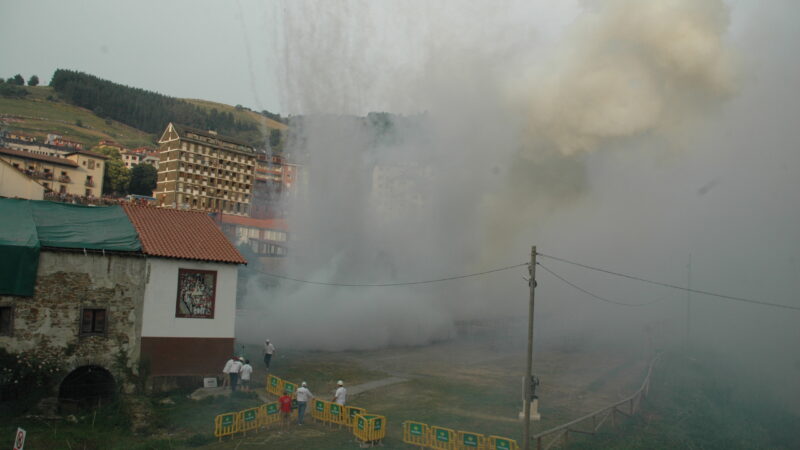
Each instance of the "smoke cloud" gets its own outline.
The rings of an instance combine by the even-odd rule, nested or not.
[[[366,284],[429,280],[527,262],[531,243],[579,260],[588,258],[669,282],[686,283],[687,224],[675,224],[675,213],[686,213],[686,197],[671,180],[691,178],[691,197],[713,180],[716,187],[701,198],[710,202],[726,185],[725,175],[687,174],[681,161],[696,158],[689,150],[704,138],[699,126],[713,120],[741,88],[728,34],[731,13],[722,1],[643,2],[623,0],[570,5],[548,16],[548,6],[517,2],[499,10],[494,2],[459,3],[435,2],[288,2],[277,8],[285,110],[298,114],[288,151],[306,165],[305,183],[289,207],[292,243],[279,273],[295,278],[331,283]],[[257,342],[266,337],[294,348],[332,350],[422,344],[454,335],[458,321],[520,316],[527,304],[526,270],[521,268],[484,276],[434,284],[399,287],[331,287],[255,275],[248,280],[245,315],[238,318],[241,339]],[[555,270],[609,295],[638,303],[657,297],[664,300],[651,307],[624,309],[588,300],[539,271],[542,296],[550,300],[538,306],[543,322],[539,332],[552,336],[571,330],[616,330],[625,322],[632,337],[649,321],[669,322],[671,334],[685,308],[674,306],[684,295],[640,286],[619,287],[614,281],[548,263]],[[366,114],[371,111],[390,111],[399,115]]]

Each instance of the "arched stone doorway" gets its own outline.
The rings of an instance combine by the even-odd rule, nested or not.
[[[116,391],[116,383],[110,372],[99,366],[89,365],[77,368],[68,374],[62,381],[59,388],[59,403],[63,409],[77,409],[97,406],[111,399]]]

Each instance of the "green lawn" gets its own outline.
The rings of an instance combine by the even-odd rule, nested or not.
[[[644,401],[642,413],[631,419],[619,419],[616,429],[608,424],[595,436],[570,435],[570,448],[768,448],[787,449],[800,448],[800,419],[744,388],[733,391],[716,370],[697,359],[691,360],[667,354],[655,368],[649,397]],[[254,393],[238,393],[231,397],[214,397],[197,401],[187,398],[187,392],[175,392],[138,400],[152,407],[151,426],[146,433],[135,435],[129,431],[128,406],[124,403],[111,403],[96,412],[78,415],[76,424],[47,422],[27,415],[26,405],[0,404],[0,436],[12,437],[18,425],[28,430],[28,448],[117,449],[240,448],[303,448],[326,449],[357,448],[348,429],[313,423],[309,412],[305,427],[292,425],[289,430],[268,429],[218,441],[213,436],[213,418],[218,414],[237,411],[262,404]],[[508,370],[512,363],[494,359],[468,373],[460,369],[419,371],[431,362],[408,368],[407,381],[364,392],[349,399],[349,403],[387,417],[387,437],[383,448],[413,448],[402,443],[402,421],[411,420],[461,430],[521,439],[521,423],[517,420],[519,388],[517,370]],[[358,355],[287,351],[273,362],[273,374],[295,382],[307,380],[317,396],[327,400],[338,378],[346,380],[349,387],[392,375],[376,368],[366,368],[354,362]],[[534,424],[534,433],[573,419],[587,407],[575,391],[571,406],[546,400],[542,407],[543,421]],[[612,382],[631,363],[625,357],[598,372],[580,391],[590,392]],[[629,382],[613,385],[627,394]],[[246,347],[246,353],[258,355],[258,346]],[[251,362],[263,372],[261,360]],[[641,382],[641,376],[637,371],[631,377]]]

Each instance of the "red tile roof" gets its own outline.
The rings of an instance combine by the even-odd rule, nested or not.
[[[80,154],[97,158],[105,160],[111,158],[103,154],[87,150],[79,149],[69,149],[72,150],[67,153],[68,156],[74,154]]]
[[[243,264],[248,263],[234,246],[229,242],[211,218],[205,213],[127,204],[122,206],[139,234],[143,253],[154,256],[228,263]]]
[[[233,215],[220,214],[222,223],[227,223],[266,229],[286,231],[288,227],[285,219],[259,219],[248,217]]]
[[[7,148],[0,148],[0,154],[19,157],[21,158],[37,160],[61,165],[71,167],[80,167],[77,163],[68,159],[25,151]]]

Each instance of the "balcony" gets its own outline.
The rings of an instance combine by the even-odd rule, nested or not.
[[[70,177],[65,175],[63,175],[58,178],[58,180],[59,182],[64,183],[70,183],[72,182]]]
[[[87,179],[85,182],[85,186],[88,187],[94,187],[95,185],[94,181],[91,179]]]

